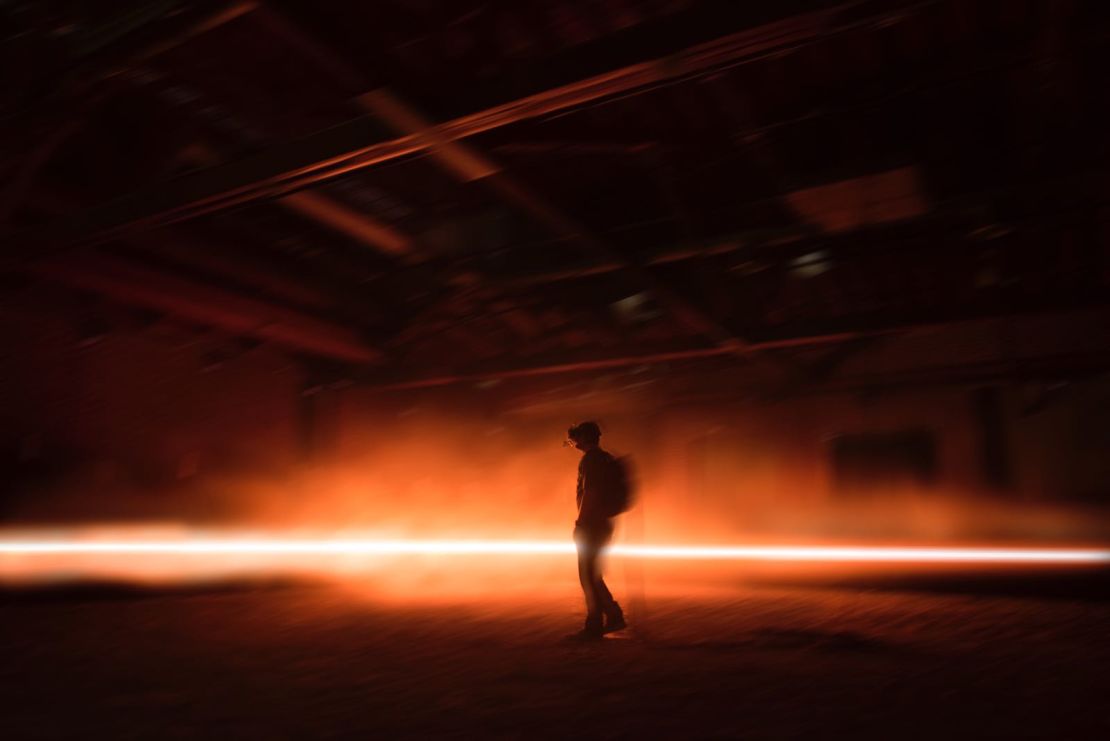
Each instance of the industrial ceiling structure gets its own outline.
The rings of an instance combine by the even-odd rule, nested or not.
[[[62,1],[0,3],[6,36],[0,217],[8,282],[39,281],[284,350],[339,376],[389,388],[670,363],[722,368],[765,366],[785,378],[779,392],[830,379],[840,365],[901,335],[993,322],[1066,317],[1089,351],[1044,353],[1012,363],[980,362],[976,372],[1066,374],[1110,369],[1104,337],[1110,278],[1106,70],[1110,68],[1110,8],[1099,2],[964,0],[739,3],[690,0],[544,0],[540,2],[407,0],[339,4],[284,1],[83,3]]]

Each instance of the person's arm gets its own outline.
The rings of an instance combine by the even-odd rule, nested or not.
[[[599,459],[583,460],[582,473],[582,495],[576,524],[595,522],[606,519],[604,514],[599,509],[602,493],[600,489],[603,485],[604,470],[602,465],[603,461]]]

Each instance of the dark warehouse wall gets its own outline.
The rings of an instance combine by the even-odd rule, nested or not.
[[[1110,498],[1110,465],[1091,436],[1110,391],[1110,384],[1099,380],[1080,382],[1042,409],[1030,409],[1029,401],[1043,394],[1044,384],[986,386],[986,397],[999,400],[992,414],[983,414],[984,386],[905,390],[878,394],[833,394],[769,404],[725,404],[667,411],[656,424],[667,432],[649,457],[661,461],[660,482],[670,492],[686,492],[680,508],[695,511],[702,527],[717,528],[725,521],[740,531],[855,536],[993,537],[1095,535],[1105,528],[1104,510]]]
[[[1099,376],[1067,382],[991,382],[813,393],[776,400],[744,398],[745,384],[693,383],[701,392],[695,400],[622,375],[461,386],[418,392],[381,392],[359,386],[329,387],[303,396],[302,366],[276,350],[101,306],[70,306],[74,300],[27,293],[8,301],[0,322],[0,408],[5,409],[0,447],[6,472],[4,506],[7,517],[131,516],[190,520],[252,517],[371,524],[411,504],[409,520],[428,525],[478,521],[534,533],[561,532],[571,506],[575,455],[558,447],[566,425],[577,419],[600,417],[609,447],[636,456],[647,537],[667,538],[678,530],[728,538],[740,535],[949,537],[1088,534],[1105,519],[1090,513],[1107,503],[1110,468],[1103,422],[1110,407],[1110,382]],[[871,370],[887,366],[874,353],[857,364]]]
[[[100,306],[97,323],[72,321],[83,314],[47,308],[47,297],[26,295],[19,301],[8,301],[0,318],[0,408],[3,412],[0,452],[5,467],[7,499],[24,498],[17,510],[36,503],[26,501],[26,488],[74,500],[79,495],[88,504],[78,508],[116,513],[129,493],[162,492],[201,476],[247,470],[274,470],[291,464],[298,450],[295,413],[300,387],[300,371],[287,357],[264,347],[247,348],[218,336]]]
[[[971,385],[812,395],[775,402],[741,401],[719,389],[716,401],[690,403],[631,392],[597,390],[571,398],[546,394],[543,405],[522,404],[511,387],[495,391],[471,388],[400,395],[381,394],[356,388],[335,392],[336,464],[352,490],[371,497],[427,503],[423,517],[468,520],[487,518],[508,528],[533,528],[558,534],[573,513],[573,478],[577,455],[558,447],[568,422],[594,416],[603,422],[606,448],[633,456],[642,487],[641,514],[644,536],[659,541],[691,536],[722,540],[744,537],[991,539],[1100,537],[1105,534],[1110,462],[1081,436],[1110,394],[1110,382],[1091,378],[1058,391],[1043,383]],[[984,413],[984,397],[994,405]]]

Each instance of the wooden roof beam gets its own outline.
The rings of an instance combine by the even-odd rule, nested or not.
[[[87,251],[79,255],[72,254],[33,261],[25,267],[26,272],[82,290],[94,292],[123,303],[157,311],[188,321],[225,330],[231,333],[271,342],[286,348],[360,365],[379,363],[383,355],[367,344],[353,331],[281,306],[242,296],[148,268],[114,256]]]
[[[851,19],[844,12],[860,9],[856,1],[792,17],[735,33],[661,58],[633,64],[441,123],[430,134],[410,135],[376,142],[376,129],[361,117],[291,143],[277,151],[263,152],[251,158],[187,175],[105,204],[71,218],[41,238],[45,241],[66,244],[96,244],[118,237],[122,232],[172,223],[255,200],[283,195],[347,173],[430,149],[435,138],[454,141],[513,124],[576,108],[601,99],[642,91],[670,81],[707,74],[826,36],[905,16],[906,8]]]

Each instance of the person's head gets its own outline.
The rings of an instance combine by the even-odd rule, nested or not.
[[[596,422],[590,421],[586,421],[573,425],[568,429],[567,436],[568,442],[576,448],[584,452],[598,447],[601,435],[600,429]]]

